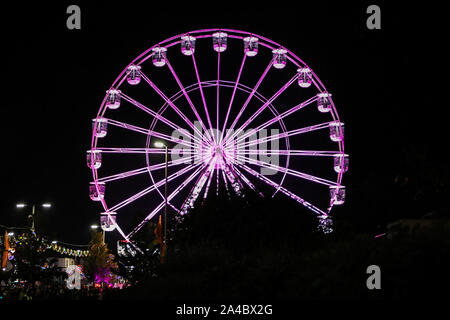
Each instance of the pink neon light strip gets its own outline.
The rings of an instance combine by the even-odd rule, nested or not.
[[[185,87],[184,87],[176,73],[169,61],[167,59],[167,65],[177,83],[191,108],[205,133],[208,140],[212,141],[212,139],[199,114],[188,94]]]
[[[287,110],[281,114],[266,122],[260,125],[256,128],[253,130],[258,131],[267,127],[293,113],[312,103],[318,99],[315,96]],[[246,133],[236,139],[237,142],[246,138],[252,134],[250,133]]]
[[[112,175],[100,178],[96,181],[104,183],[110,182],[116,180],[123,179],[128,177],[150,172],[153,171],[166,168],[165,167],[165,163],[159,163],[161,164],[157,164],[132,170],[127,171]],[[192,155],[190,158],[184,159],[178,159],[170,161],[167,164],[168,167],[176,166],[177,165],[184,164],[184,161],[188,160],[192,160]]]
[[[169,141],[191,147],[195,146],[192,143],[185,141],[181,139],[177,139],[173,137],[159,132],[146,129],[126,123],[111,119],[107,118],[103,118],[107,120],[107,123],[112,125],[133,131],[147,135],[151,135],[164,140]]]
[[[124,99],[152,116],[157,119],[164,123],[170,127],[175,130],[177,130],[188,136],[192,139],[194,140],[198,140],[198,138],[193,135],[186,130],[178,126],[166,118],[147,107],[128,96],[122,93],[121,94],[121,95]]]
[[[217,76],[216,89],[217,87],[216,96],[216,143],[219,144],[219,135],[218,137],[219,131],[218,133],[219,127],[219,104],[220,88],[219,84],[220,74],[220,49],[217,54],[218,54],[217,71]]]
[[[301,134],[318,130],[326,128],[328,128],[332,122],[326,122],[328,123],[323,123],[307,127],[297,129],[282,133],[273,135],[263,138],[247,142],[241,145],[238,145],[242,148],[244,148],[249,146],[256,145],[269,141],[276,140],[282,138],[291,136]]]
[[[309,150],[282,150],[260,149],[256,150],[252,149],[248,149],[243,151],[239,149],[235,154],[242,155],[252,155],[256,154],[257,155],[261,154],[266,155],[279,155],[302,156],[319,156],[332,157],[339,153],[339,151],[331,151]]]
[[[219,143],[222,143],[223,139],[223,134],[225,130],[226,126],[234,99],[235,97],[236,90],[238,86],[239,82],[242,72],[246,59],[246,56],[248,56],[244,53],[243,57],[236,81],[234,86],[233,91],[228,108],[224,123],[222,129],[220,138]]]
[[[200,91],[204,108],[207,118],[208,124],[211,131],[213,129],[210,118],[209,114],[208,109],[204,95],[203,88],[201,84],[200,76],[199,75],[197,66],[195,58],[195,54],[192,54],[192,59],[195,71],[195,72],[199,86]],[[215,138],[213,137],[212,137],[213,139]]]
[[[237,167],[234,167],[234,170],[241,180],[243,180],[252,190],[256,192],[261,196],[263,197],[263,194],[261,192],[257,191],[256,187],[247,179],[247,177],[240,172]]]
[[[194,125],[187,117],[184,113],[179,110],[172,101],[168,99],[166,95],[147,77],[141,70],[140,73],[143,79],[161,96],[172,108],[189,126],[201,136],[202,136],[201,132],[198,132],[198,130]]]
[[[203,187],[207,178],[207,173],[209,166],[210,162],[206,167],[204,165],[204,170],[202,174],[200,174],[200,175],[195,183],[191,189],[188,196],[183,203],[181,207],[180,214],[182,215],[186,214],[187,210],[192,207]]]
[[[274,182],[265,176],[260,174],[254,170],[245,165],[241,164],[236,165],[242,168],[254,176],[259,179],[271,186],[275,188],[279,188],[280,191],[285,194],[289,197],[295,200],[317,214],[321,217],[323,218],[329,216],[324,211],[316,207],[310,203],[306,201],[299,196],[290,191]]]
[[[144,224],[152,218],[163,208],[165,204],[165,200],[164,199],[157,207],[130,233],[129,233],[127,237],[129,238],[131,237],[142,228]],[[167,200],[170,201],[184,188],[185,188],[188,183],[198,175],[203,168],[201,167],[200,167],[193,173],[181,184],[167,197]]]
[[[251,164],[266,168],[275,170],[281,172],[285,172],[290,175],[294,176],[314,182],[330,186],[335,186],[338,184],[337,183],[326,179],[307,174],[302,172],[287,168],[281,167],[277,165],[271,164],[257,160],[246,157],[240,156],[236,157],[242,161],[246,161]]]
[[[214,168],[217,162],[217,158],[214,158],[214,159],[211,164],[211,165],[208,169],[207,176],[208,174],[208,181],[205,190],[204,197],[202,198],[206,199],[207,197],[210,186],[212,179],[212,178],[214,174]]]
[[[280,95],[294,82],[295,82],[298,77],[298,73],[293,77],[284,85],[270,98],[245,122],[239,129],[235,131],[231,137],[228,139],[231,140],[235,137],[247,127],[262,111],[266,109],[266,107],[270,104]]]
[[[255,93],[266,76],[269,70],[271,69],[272,65],[272,59],[262,74],[260,78],[255,86],[252,90],[246,101],[241,108],[239,112],[225,136],[224,140],[227,141],[228,137],[228,134],[233,130],[244,111]]]
[[[110,208],[110,211],[116,211],[142,197],[156,189],[164,185],[165,181],[165,179],[161,180],[155,184],[142,190],[134,195],[121,202]],[[198,166],[192,165],[184,168],[171,175],[167,178],[168,183],[169,182],[176,178],[193,169]]]

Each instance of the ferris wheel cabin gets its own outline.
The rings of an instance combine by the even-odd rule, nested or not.
[[[260,40],[256,37],[246,37],[243,39],[244,43],[244,51],[247,56],[250,57],[256,56],[258,52],[258,40]]]
[[[132,65],[128,67],[127,72],[127,82],[131,85],[135,85],[139,84],[141,80],[141,76],[140,71],[141,67],[140,66]]]
[[[185,36],[181,37],[181,51],[183,55],[189,56],[193,54],[195,50],[195,44],[196,38],[192,36]]]
[[[89,186],[89,190],[90,198],[94,201],[100,201],[104,198],[105,190],[105,184],[101,182],[98,182],[96,186],[95,182],[91,182]]]

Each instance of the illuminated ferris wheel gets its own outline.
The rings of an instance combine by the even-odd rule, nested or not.
[[[250,188],[262,196],[283,194],[312,211],[326,229],[330,222],[329,215],[333,206],[343,204],[345,199],[345,188],[341,183],[344,172],[348,169],[348,155],[344,153],[344,125],[340,120],[331,95],[311,68],[288,49],[273,41],[252,33],[226,29],[208,29],[188,32],[157,43],[134,59],[119,75],[107,91],[93,124],[91,149],[87,153],[87,164],[92,169],[93,179],[90,185],[90,198],[102,204],[101,224],[104,231],[117,230],[125,240],[130,239],[149,221],[167,207],[171,214],[185,214],[197,201],[222,192],[242,196],[244,188]],[[130,208],[139,204],[148,211],[137,213]]]

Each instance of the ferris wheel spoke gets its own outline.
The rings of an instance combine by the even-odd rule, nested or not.
[[[187,92],[186,89],[181,82],[174,69],[170,63],[168,59],[167,60],[167,65],[178,85],[191,108],[191,109],[194,113],[202,128],[205,132],[206,137],[209,141],[213,140],[208,131],[198,112]]]
[[[110,211],[116,211],[135,201],[140,198],[151,192],[164,185],[165,181],[165,179],[163,179],[149,187],[146,188],[137,193],[123,201],[110,208]],[[172,174],[168,177],[167,178],[167,182],[169,182],[178,177],[193,169],[199,165],[190,165]]]
[[[168,202],[168,204],[173,210],[179,214],[180,212],[180,210],[174,206],[171,202]]]
[[[202,137],[202,133],[201,132],[188,118],[162,91],[141,71],[140,70],[141,75],[145,82],[146,82],[162,97],[165,102],[169,104],[174,111],[197,133],[201,137]]]
[[[116,180],[122,179],[133,176],[141,174],[148,172],[149,169],[150,171],[149,167],[144,167],[142,168],[136,169],[127,171],[120,173],[108,176],[101,178],[98,179],[98,182],[107,183],[105,182],[110,182]]]
[[[122,229],[120,227],[115,220],[110,219],[110,220],[114,226],[115,228],[124,239],[125,240],[129,240],[129,239]],[[142,253],[142,251],[138,247],[133,245],[133,247]]]
[[[219,144],[219,135],[218,137],[219,131],[219,108],[220,88],[219,84],[220,74],[220,51],[218,51],[217,56],[218,56],[217,69],[217,73],[216,92],[216,143]]]
[[[283,138],[292,136],[306,133],[323,129],[330,127],[330,125],[334,123],[334,122],[330,121],[332,122],[328,122],[315,125],[288,131],[262,138],[249,141],[249,142],[238,144],[239,148],[243,148],[248,147],[253,145],[257,145],[270,141],[277,140]],[[232,144],[232,141],[228,142]]]
[[[156,131],[143,128],[133,125],[115,120],[107,118],[104,118],[107,122],[109,124],[126,129],[140,133],[141,133],[148,136],[154,136],[161,139],[183,145],[191,148],[195,145],[190,142],[167,135]]]
[[[219,183],[220,179],[219,170],[220,172],[219,168],[216,168],[216,196],[220,195],[219,194]]]
[[[235,164],[255,177],[276,189],[277,189],[289,197],[293,199],[301,204],[310,210],[316,213],[319,217],[323,218],[329,216],[326,212],[313,205],[294,193],[263,175],[243,164]]]
[[[310,150],[283,150],[263,149],[251,149],[247,150],[237,150],[235,154],[242,155],[257,155],[261,154],[266,155],[279,155],[300,156],[317,156],[334,157],[340,151],[332,151]]]
[[[224,164],[223,168],[225,172],[225,176],[226,176],[236,194],[241,195],[241,191],[243,188],[243,186],[238,178],[237,174],[234,171],[232,166],[225,161],[222,163]]]
[[[242,72],[246,59],[247,55],[245,54],[244,53],[240,68],[238,73],[237,78],[234,85],[232,94],[228,107],[223,126],[221,132],[221,134],[219,142],[220,144],[223,140],[223,135],[225,131],[226,125],[227,124],[232,105],[235,97],[236,92],[240,79]]]
[[[164,163],[159,163],[161,164],[157,164],[136,169],[127,171],[112,175],[100,178],[96,181],[105,183],[126,178],[137,175],[150,172],[161,169],[164,169],[166,164]],[[185,164],[186,161],[191,161],[193,158],[193,156],[188,157],[190,158],[172,160],[167,163],[167,166],[170,167],[182,164]]]
[[[207,182],[203,198],[206,199],[208,194],[212,179],[214,175],[214,169],[212,169],[209,172],[208,177],[208,182]],[[216,161],[213,161],[213,163],[212,168],[214,168],[214,166],[216,163]]]
[[[229,130],[226,134],[224,140],[226,141],[228,138],[228,136],[234,128],[239,120],[250,101],[254,95],[270,69],[271,69],[273,60],[272,59],[260,77],[257,83],[250,93],[247,99],[243,105],[242,105],[240,110],[229,129]]]
[[[97,150],[102,152],[103,153],[123,153],[138,154],[142,153],[147,154],[165,154],[165,150],[161,148],[123,148],[103,147],[96,147],[93,151]],[[167,150],[171,150],[173,149],[169,149]]]
[[[256,132],[265,128],[282,119],[299,110],[316,101],[318,97],[314,96],[295,106],[276,116],[272,119],[260,125],[253,130],[242,135],[238,137],[237,136],[236,142],[238,142],[250,136],[253,132],[254,131]]]
[[[167,198],[168,202],[172,200],[181,190],[185,188],[187,184],[191,182],[202,170],[205,166],[200,166],[200,167],[179,185]],[[162,210],[165,204],[165,199],[135,228],[132,232],[127,235],[127,237],[131,237],[135,234],[150,220],[161,210]]]
[[[263,111],[278,97],[288,88],[290,87],[290,85],[296,81],[298,77],[298,74],[294,76],[284,85],[270,98],[246,121],[245,121],[243,125],[236,130],[228,139],[232,140],[235,137],[241,132]]]
[[[229,195],[228,181],[227,180],[224,170],[221,170],[222,174],[222,176],[224,183],[227,194]]]
[[[261,161],[238,155],[237,157],[238,159],[260,167],[270,169],[279,172],[286,173],[293,176],[307,180],[317,183],[329,186],[336,186],[338,183],[322,178],[318,177],[308,174],[295,170],[283,167],[269,163]]]
[[[200,175],[195,183],[191,189],[187,197],[181,207],[180,213],[182,214],[182,215],[186,213],[188,209],[192,208],[194,204],[205,184],[210,174],[210,173],[213,169],[212,163],[212,159],[210,159],[208,163],[204,165],[203,170],[203,171]]]
[[[116,221],[115,219],[109,219],[109,221],[114,227],[114,229],[118,231],[120,235],[125,239],[123,240],[129,240],[129,239],[122,229],[120,227]],[[135,249],[141,253],[143,253],[141,249],[132,243],[131,244]],[[112,211],[109,211],[105,213],[107,213],[109,218],[111,217],[110,212]]]
[[[256,192],[261,196],[263,196],[263,194],[256,189],[256,188],[244,174],[243,174],[235,165],[234,170],[241,180],[245,182],[250,188],[251,189]]]
[[[209,127],[210,131],[211,129],[211,134],[213,128],[211,122],[210,117],[203,90],[203,87],[200,78],[199,74],[195,57],[195,54],[192,54],[192,59],[199,88],[203,104],[207,119]],[[216,142],[214,136],[212,136],[213,141]]]
[[[199,141],[199,139],[193,135],[188,131],[176,125],[172,122],[161,115],[140,103],[132,98],[128,96],[123,93],[121,93],[121,95],[124,99],[125,100],[154,117],[167,125],[173,129],[182,132],[184,135],[189,136],[192,140]]]
[[[119,127],[129,130],[144,134],[145,135],[149,134],[149,130],[133,125],[119,121],[107,118],[103,118],[108,122],[106,123]]]

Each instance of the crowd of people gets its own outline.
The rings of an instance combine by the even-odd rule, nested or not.
[[[54,283],[50,285],[35,283],[24,283],[20,284],[16,284],[0,287],[0,301],[24,301],[47,300],[102,300],[105,290],[119,290],[114,288],[100,288],[84,285],[79,289],[71,289],[67,288],[66,284],[60,284]]]

